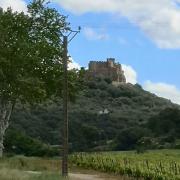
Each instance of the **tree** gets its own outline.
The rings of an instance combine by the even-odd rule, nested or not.
[[[13,108],[17,101],[25,103],[30,103],[39,102],[48,98],[54,95],[61,95],[62,87],[62,82],[61,78],[62,72],[62,45],[61,41],[62,33],[69,29],[69,25],[66,21],[66,17],[58,13],[55,9],[49,8],[44,0],[33,0],[28,6],[28,14],[22,13],[14,12],[9,8],[5,11],[0,8],[0,82],[0,157],[2,157],[3,151],[3,140],[5,132],[9,125],[9,121]]]
[[[179,138],[180,136],[180,112],[179,108],[170,108],[168,107],[163,110],[156,115],[152,116],[148,121],[147,124],[147,128],[151,129],[155,136],[168,136],[166,135],[172,136],[172,135]]]
[[[138,140],[139,140],[143,137],[147,135],[149,135],[149,131],[148,130],[141,127],[130,127],[130,128],[122,130],[117,136],[115,140],[115,147],[116,145],[115,149],[118,150],[131,150],[135,148],[137,144]]]

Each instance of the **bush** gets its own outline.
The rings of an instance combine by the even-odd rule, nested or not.
[[[53,148],[50,146],[45,144],[38,140],[32,138],[23,133],[20,132],[16,130],[10,130],[6,133],[5,140],[5,152],[9,154],[22,154],[26,156],[55,156],[59,155],[59,151],[58,150]]]
[[[120,132],[117,136],[115,141],[116,147],[115,145],[115,150],[131,150],[136,148],[138,144],[138,141],[143,137],[149,133],[147,129],[144,129],[140,127],[130,127],[132,128],[125,129]]]
[[[121,96],[121,93],[118,88],[117,88],[113,86],[112,86],[107,89],[108,93],[112,96],[110,97],[117,98]]]

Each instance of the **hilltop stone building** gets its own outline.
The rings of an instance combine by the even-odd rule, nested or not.
[[[107,78],[111,79],[113,83],[126,83],[126,79],[124,73],[124,71],[122,69],[121,64],[117,63],[115,63],[115,59],[113,58],[107,58],[107,61],[90,61],[89,63],[88,76],[95,77],[100,77]]]

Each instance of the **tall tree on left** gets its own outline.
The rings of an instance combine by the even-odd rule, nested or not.
[[[58,13],[55,9],[49,8],[44,0],[33,0],[28,6],[28,13],[23,13],[13,12],[10,8],[6,10],[0,9],[0,158],[3,154],[3,140],[5,132],[9,125],[9,121],[13,108],[17,101],[28,103],[39,102],[53,95],[61,95],[62,63],[62,45],[61,41],[62,33],[68,29],[69,25],[66,21],[66,17]]]

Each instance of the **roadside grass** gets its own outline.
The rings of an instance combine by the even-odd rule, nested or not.
[[[53,159],[32,157],[28,158],[23,156],[15,156],[17,157],[5,158],[0,159],[0,180],[63,180],[63,179],[60,174],[60,159]]]

